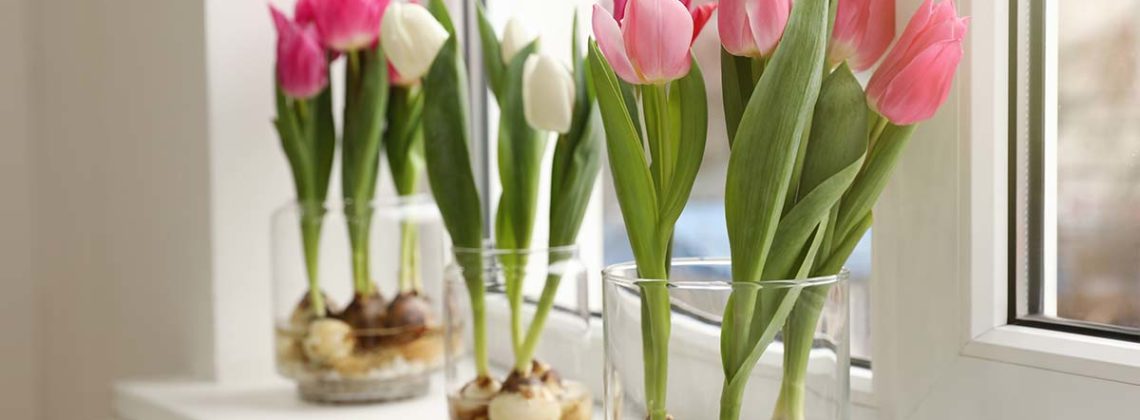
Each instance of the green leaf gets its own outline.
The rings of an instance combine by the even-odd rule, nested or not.
[[[615,190],[636,261],[642,277],[662,279],[666,277],[664,262],[657,251],[660,247],[655,233],[659,218],[657,204],[658,200],[645,157],[642,144],[627,107],[625,96],[617,78],[612,69],[602,56],[596,44],[592,40],[589,51],[590,75],[596,90],[598,105],[605,129],[607,149]]]
[[[536,212],[542,158],[546,147],[547,139],[530,126],[524,117],[522,75],[526,58],[537,50],[537,44],[533,42],[513,57],[506,71],[502,92],[499,98],[500,114],[498,144],[498,166],[502,190],[496,216],[496,246],[505,249],[524,249],[530,246]]]
[[[822,80],[827,24],[827,0],[800,0],[795,3],[781,42],[756,85],[745,109],[732,145],[726,182],[725,203],[734,282],[755,282],[759,281],[777,230],[803,131],[813,110]],[[721,351],[726,371],[735,372],[746,365],[752,346],[747,341],[757,300],[755,291],[737,291],[727,312],[733,312],[733,338]]]
[[[855,223],[848,233],[836,246],[832,253],[828,256],[824,262],[818,265],[813,274],[817,276],[832,275],[839,273],[843,266],[849,258],[854,249],[870,228],[873,222],[873,214],[869,211],[865,216]]]
[[[488,83],[494,95],[497,97],[501,96],[506,75],[507,67],[503,62],[499,38],[486,15],[486,12],[482,2],[476,2],[477,8],[478,26],[481,43],[484,68],[487,74]]]
[[[759,81],[745,110],[733,144],[726,184],[726,216],[732,256],[734,281],[759,281],[779,220],[802,132],[813,109],[822,79],[828,13],[826,0],[804,0],[796,2],[781,42]]]
[[[846,237],[863,217],[868,214],[883,191],[898,160],[915,129],[915,125],[903,126],[897,126],[892,123],[887,125],[877,140],[872,138],[873,145],[866,164],[842,202],[839,214],[839,221],[837,233],[840,237]]]
[[[461,57],[458,52],[455,32],[445,6],[441,0],[431,0],[428,8],[451,35],[433,63],[423,82],[424,95],[423,125],[425,158],[432,191],[453,242],[457,247],[478,248],[482,245],[482,218],[480,200],[474,179],[468,149],[469,133],[468,128],[466,76]]]
[[[814,111],[813,124],[804,154],[804,161],[799,190],[802,195],[791,210],[780,220],[769,260],[764,268],[762,279],[770,280],[787,279],[796,274],[796,269],[811,233],[839,202],[850,186],[861,168],[867,144],[865,133],[866,107],[863,91],[858,81],[845,64],[827,77],[821,88],[821,92]]]
[[[332,94],[332,87],[330,86],[317,96],[314,101],[315,135],[313,140],[316,159],[316,166],[315,170],[316,196],[319,201],[324,202],[327,196],[336,148],[336,134],[333,115]]]
[[[721,48],[721,70],[722,98],[730,148],[733,142],[745,108],[755,85],[756,78],[752,75],[753,64],[751,58],[734,56]]]
[[[418,86],[406,87],[394,86],[391,88],[389,109],[387,117],[388,127],[383,136],[386,154],[396,191],[401,196],[412,194],[416,192],[421,172],[424,166],[422,121],[423,103],[422,89]]]
[[[679,217],[688,201],[703,158],[706,144],[708,120],[707,99],[703,76],[695,58],[689,74],[673,83],[669,102],[677,104],[679,111],[674,120],[678,123],[676,147],[671,177],[664,191],[661,209],[660,229],[671,232],[674,224]]]
[[[381,148],[381,136],[387,110],[388,90],[388,79],[387,62],[380,47],[355,51],[356,66],[350,64],[347,68],[346,87],[347,85],[342,156],[342,176],[343,194],[347,202],[358,203],[370,203],[374,196]]]
[[[600,114],[595,106],[592,110],[579,139],[559,138],[555,152],[552,179],[550,215],[550,229],[549,242],[551,246],[571,245],[575,242],[583,219],[590,200],[601,165],[604,136]]]

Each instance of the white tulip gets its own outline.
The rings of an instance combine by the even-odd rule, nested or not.
[[[504,63],[509,65],[511,59],[529,44],[536,38],[517,18],[511,18],[507,23],[504,29],[503,38],[500,43],[500,50],[502,59]]]
[[[395,1],[388,6],[381,24],[381,44],[386,55],[402,79],[411,81],[420,79],[428,70],[442,47],[450,36],[446,29],[433,17],[427,9],[418,4]]]
[[[576,89],[573,76],[568,68],[556,59],[546,54],[535,54],[528,57],[524,65],[523,80],[523,102],[526,121],[534,128],[564,133],[569,132],[572,120]]]

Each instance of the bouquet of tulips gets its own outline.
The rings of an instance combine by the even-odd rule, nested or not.
[[[425,155],[432,190],[457,250],[455,256],[468,292],[472,314],[476,376],[449,398],[453,418],[531,419],[540,418],[589,418],[591,405],[589,393],[570,394],[554,369],[532,359],[561,279],[555,272],[549,274],[529,327],[523,328],[523,269],[527,264],[525,253],[499,252],[497,264],[503,266],[504,286],[510,312],[510,333],[515,362],[504,381],[493,378],[488,361],[486,314],[483,246],[484,232],[481,202],[469,161],[466,86],[466,73],[449,13],[441,0],[431,0],[427,6],[450,34],[425,77],[423,110]],[[575,35],[571,68],[550,56],[538,52],[537,40],[530,38],[517,20],[510,20],[500,39],[479,7],[480,33],[487,84],[501,110],[498,136],[499,170],[502,190],[493,225],[495,249],[509,251],[526,250],[532,246],[542,160],[550,133],[557,133],[551,180],[550,246],[574,245],[600,165],[601,133],[592,93],[587,88],[582,52]]]
[[[418,367],[423,370],[440,365],[443,350],[437,334],[427,334],[428,329],[438,329],[430,306],[420,292],[414,230],[403,225],[398,296],[388,303],[371,277],[369,245],[374,211],[373,204],[382,149],[386,147],[396,189],[400,195],[414,194],[423,165],[420,115],[423,107],[420,80],[432,61],[423,54],[440,49],[448,34],[421,5],[384,0],[299,0],[292,19],[271,6],[271,13],[278,32],[276,76],[277,116],[274,123],[292,170],[296,189],[309,290],[294,311],[289,332],[283,335],[279,352],[291,370],[326,380],[332,375],[362,378],[387,369]],[[336,145],[341,147],[343,209],[351,252],[353,296],[349,304],[339,311],[321,290],[318,275],[320,235]],[[343,58],[345,62],[343,118],[339,132],[333,121],[332,87],[328,75],[331,64]]]
[[[717,14],[722,47],[721,79],[728,139],[731,147],[725,201],[734,282],[787,281],[837,274],[872,222],[872,209],[916,124],[933,116],[947,96],[960,57],[968,20],[957,16],[952,0],[924,2],[864,89],[852,72],[871,69],[894,39],[894,0],[720,0]],[[705,14],[682,0],[618,0],[613,14],[595,6],[593,31],[597,41],[589,60],[606,131],[614,180],[641,277],[662,280],[660,284],[642,283],[642,332],[645,366],[646,412],[651,419],[667,418],[666,400],[670,304],[666,290],[669,239],[678,193],[671,189],[690,181],[697,165],[685,170],[684,159],[703,148],[704,124],[703,95],[697,66],[691,64],[689,45]],[[804,419],[805,383],[809,354],[828,286],[797,288],[766,294],[762,288],[734,288],[724,314],[721,335],[721,359],[725,376],[719,415],[721,419],[739,419],[745,387],[760,356],[782,331],[784,347],[783,380],[772,419]],[[643,132],[636,110],[638,92],[646,121]],[[650,164],[642,153],[642,138],[649,146]]]

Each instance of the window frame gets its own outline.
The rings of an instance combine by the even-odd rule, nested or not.
[[[1030,0],[966,0],[959,2],[960,14],[973,17],[954,91],[938,116],[920,126],[876,209],[872,282],[875,376],[875,390],[881,419],[921,418],[926,419],[990,418],[1017,419],[1119,418],[1134,409],[1126,396],[1140,392],[1140,344],[1010,323],[1009,267],[1017,262],[1010,250],[1018,238],[1010,235],[1012,205],[1008,180],[1016,174],[1010,164],[1010,136],[1018,131],[1007,111],[1017,112],[1017,104],[1010,101],[1011,62],[1011,23],[1018,23],[1018,5]],[[909,16],[923,1],[899,0],[899,16]]]
[[[1028,34],[1028,42],[1010,39],[1010,60],[1028,68],[1029,87],[1023,94],[1013,82],[1008,89],[1010,97],[1027,98],[1028,112],[1024,113],[1012,101],[1008,117],[1016,124],[1010,124],[1009,143],[1010,162],[1015,162],[1024,154],[1024,168],[1011,164],[1009,171],[1009,203],[1025,203],[1023,208],[1009,212],[1009,237],[1019,237],[1023,228],[1026,236],[1024,262],[1017,258],[1023,244],[1009,240],[1009,293],[1007,307],[1009,324],[1140,343],[1140,330],[1130,328],[1063,318],[1056,315],[1057,225],[1055,192],[1057,184],[1056,149],[1059,141],[1056,124],[1058,113],[1056,105],[1058,84],[1057,35],[1060,26],[1056,0],[1038,0],[1022,6],[1016,1],[1011,1],[1011,16],[1025,16],[1010,20],[1010,34]],[[1010,76],[1013,81],[1022,69],[1010,65]],[[1026,54],[1019,54],[1021,47],[1027,47]],[[1025,176],[1018,175],[1023,168],[1027,172]],[[1019,143],[1025,143],[1023,154]]]

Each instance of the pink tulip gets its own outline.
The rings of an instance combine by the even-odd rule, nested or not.
[[[326,54],[320,42],[316,29],[313,25],[302,26],[290,20],[274,7],[270,6],[271,13],[278,33],[277,52],[277,80],[284,92],[292,98],[307,99],[321,92],[328,84]]]
[[[302,0],[298,7],[298,15],[305,19],[313,19],[324,43],[328,48],[341,52],[349,52],[373,45],[378,38],[381,19],[390,0]]]
[[[779,43],[791,12],[792,0],[720,0],[718,23],[719,32],[722,44],[729,53],[738,56],[761,57],[770,55]]]
[[[294,21],[301,26],[305,26],[311,24],[315,24],[314,8],[313,3],[319,0],[298,0],[295,5],[294,12]]]
[[[829,62],[834,66],[846,60],[854,71],[863,71],[874,65],[886,50],[895,35],[895,0],[841,0],[838,4],[837,15],[828,54]]]
[[[957,66],[963,54],[962,42],[968,27],[968,18],[957,16],[953,0],[948,0],[935,4],[930,0],[926,0],[909,22],[897,44],[892,48],[868,84],[867,93],[869,105],[896,125],[910,125],[930,118],[945,101],[948,95]]]
[[[604,56],[619,77],[632,84],[662,84],[685,76],[691,68],[691,45],[716,8],[716,2],[690,8],[690,0],[617,0],[612,15],[599,5],[594,5],[593,16],[594,35]]]

